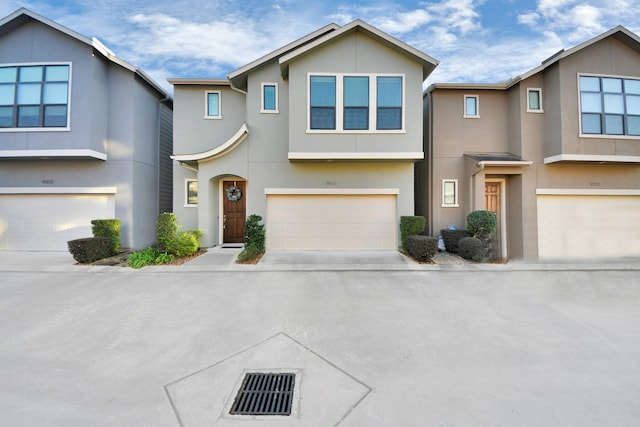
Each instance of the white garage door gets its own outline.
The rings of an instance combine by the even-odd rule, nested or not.
[[[0,249],[7,250],[68,250],[67,241],[92,236],[90,220],[115,218],[115,196],[111,194],[0,194]]]
[[[540,259],[623,257],[640,256],[640,228],[637,223],[640,218],[640,196],[606,195],[539,195],[537,199],[539,250]]]
[[[318,194],[302,195],[267,195],[267,216],[266,220],[267,248],[281,250],[397,250],[397,221],[396,194],[342,195]]]

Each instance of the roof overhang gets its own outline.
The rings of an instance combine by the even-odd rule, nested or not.
[[[640,156],[609,155],[595,155],[573,154],[561,154],[544,158],[544,164],[550,164],[562,162],[572,162],[595,163],[603,164],[606,163],[617,163],[636,164],[640,164]]]
[[[0,160],[103,160],[103,161],[107,160],[107,155],[108,154],[89,149],[50,149],[46,150],[0,150]]]
[[[288,159],[291,161],[373,161],[416,161],[424,159],[424,152],[288,152]]]
[[[230,138],[224,143],[207,151],[193,154],[178,154],[170,156],[172,159],[184,164],[193,165],[199,162],[212,160],[224,156],[233,150],[245,140],[248,135],[248,127],[246,123],[243,123],[239,130]]]
[[[529,166],[533,164],[533,161],[523,160],[519,156],[509,153],[465,153],[464,156],[474,162],[476,166],[484,168],[489,166],[496,167]]]

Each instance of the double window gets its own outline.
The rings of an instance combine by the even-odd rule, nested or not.
[[[309,75],[309,130],[359,132],[382,131],[398,131],[404,128],[403,107],[404,77],[399,75],[353,74],[339,74],[335,75]]]
[[[0,67],[0,128],[69,128],[69,98],[70,64],[53,64],[51,65],[26,65],[4,66]]]
[[[579,79],[581,123],[581,132],[585,134],[606,135],[619,135],[640,136],[640,80],[624,78],[592,76],[581,75]]]

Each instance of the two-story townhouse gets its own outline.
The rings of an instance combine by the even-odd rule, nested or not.
[[[265,219],[268,249],[398,249],[399,216],[414,214],[414,162],[423,159],[422,84],[438,63],[433,58],[359,20],[343,26],[329,25],[232,72],[224,79],[172,79],[176,107],[174,137],[174,211],[184,228],[198,227],[204,231],[203,244],[207,246],[242,243],[245,216],[259,214]]]
[[[0,20],[0,250],[67,250],[67,240],[91,236],[91,219],[116,218],[121,219],[121,242],[123,247],[140,248],[155,242],[155,224],[158,213],[172,210],[172,132],[173,102],[170,95],[141,70],[121,60],[97,40],[88,38],[26,9],[21,9]]]
[[[497,84],[432,84],[424,94],[426,160],[418,165],[417,213],[427,216],[429,233],[436,235],[449,226],[464,227],[466,215],[474,210],[487,209],[497,213],[499,225],[498,234],[500,255],[504,258],[555,259],[640,256],[640,230],[636,224],[640,214],[640,37],[622,27],[617,27],[573,48],[559,52],[534,69],[505,83]]]

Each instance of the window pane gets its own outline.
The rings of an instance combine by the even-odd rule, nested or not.
[[[8,85],[0,85],[0,105],[13,105],[15,102],[15,84],[10,84]]]
[[[597,77],[580,77],[579,82],[580,80],[580,90],[583,91],[592,91],[599,92],[600,90],[600,79]]]
[[[640,135],[640,116],[627,116],[627,126],[628,124],[627,134],[632,135]]]
[[[476,116],[477,114],[477,98],[473,97],[466,97],[465,100],[465,115],[470,116]]]
[[[11,83],[16,82],[17,71],[17,67],[3,67],[1,68],[0,69],[0,83]]]
[[[532,110],[540,110],[540,92],[536,90],[532,90],[530,91],[529,92],[529,109]]]
[[[265,85],[263,88],[264,92],[263,95],[264,101],[263,110],[276,110],[276,87],[273,85]]]
[[[218,116],[220,115],[219,106],[219,93],[209,93],[207,96],[207,115],[210,116]]]
[[[66,83],[49,83],[44,85],[44,90],[43,103],[48,104],[66,104],[68,95],[68,88]]]
[[[640,80],[624,80],[625,90],[626,94],[640,94]]]
[[[624,104],[623,95],[618,95],[604,94],[604,112],[611,113],[624,114]]]
[[[444,199],[443,197],[444,204],[455,204],[455,182],[445,182],[444,185]]]
[[[19,84],[18,87],[17,103],[22,105],[29,104],[41,104],[41,84]]]
[[[601,128],[600,115],[598,114],[582,114],[582,132],[586,134],[601,134],[602,132]]]
[[[311,100],[311,105],[315,107],[335,107],[336,103],[336,80],[335,76],[311,76],[310,80]]]
[[[603,92],[623,93],[622,92],[622,79],[610,78],[603,78],[602,80]]]
[[[197,204],[198,202],[198,182],[196,181],[188,181],[187,184],[187,204]]]
[[[13,107],[0,107],[0,128],[14,127],[13,126]]]
[[[344,76],[344,107],[368,107],[369,103],[369,77],[362,77]]]
[[[402,77],[377,77],[377,107],[402,107]]]
[[[325,107],[311,107],[311,129],[335,129],[335,108]]]
[[[69,68],[66,64],[61,66],[47,66],[45,73],[45,80],[48,81],[65,81],[65,82],[69,80]]]
[[[624,131],[623,128],[623,115],[605,115],[605,134],[622,135]]]
[[[344,129],[349,130],[364,130],[368,129],[369,108],[359,108],[349,107],[345,108],[344,115]]]
[[[382,130],[386,130],[401,129],[402,123],[402,113],[401,108],[377,108],[377,129]]]
[[[19,82],[38,82],[42,81],[42,76],[43,66],[33,66],[31,67],[21,67],[19,73]]]
[[[40,108],[37,106],[28,106],[24,107],[18,107],[18,127],[39,127],[39,113]]]
[[[601,96],[599,93],[595,94],[589,93],[581,93],[581,112],[602,112],[602,105]]]
[[[67,127],[67,106],[44,106],[44,127]]]
[[[626,103],[627,113],[629,114],[633,114],[640,115],[640,96],[627,96],[626,99]]]

